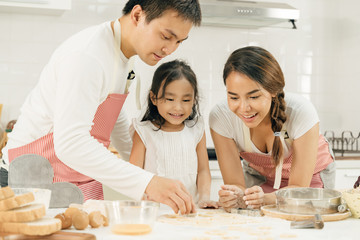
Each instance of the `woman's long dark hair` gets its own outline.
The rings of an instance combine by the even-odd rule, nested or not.
[[[284,76],[279,64],[271,53],[262,48],[254,46],[250,46],[236,50],[231,54],[226,63],[223,72],[223,79],[226,86],[226,80],[229,74],[234,71],[243,74],[261,85],[265,90],[274,95],[271,106],[270,111],[271,125],[273,132],[280,132],[287,118],[285,111],[286,105],[284,98],[285,96],[283,89],[285,85]],[[272,151],[272,155],[275,165],[279,164],[280,159],[283,154],[283,147],[279,136],[275,136]]]
[[[196,118],[199,113],[198,98],[198,94],[197,79],[195,74],[191,68],[184,61],[178,60],[167,62],[160,65],[155,72],[152,80],[152,84],[150,90],[154,95],[155,99],[160,99],[164,98],[165,90],[168,84],[174,81],[179,80],[184,78],[190,83],[193,88],[194,92],[194,104],[192,108],[192,112],[186,120],[196,120]],[[165,123],[165,119],[159,114],[157,107],[152,103],[150,93],[149,93],[147,101],[148,101],[148,106],[145,114],[141,121],[150,121],[156,124],[161,130],[161,126]],[[159,92],[162,86],[161,94]]]

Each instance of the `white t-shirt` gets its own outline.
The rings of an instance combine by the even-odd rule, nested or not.
[[[300,95],[292,93],[285,93],[286,111],[287,119],[283,127],[287,132],[290,140],[294,140],[302,136],[316,124],[320,121],[316,110],[312,103]],[[229,109],[226,99],[213,107],[209,116],[209,124],[211,129],[223,136],[234,140],[237,146],[239,151],[245,151],[245,144],[243,134],[243,127],[242,120]],[[287,156],[291,149],[291,141],[284,141],[287,146],[284,150],[284,156]],[[254,153],[263,153],[257,149],[251,140],[251,147]]]
[[[168,132],[160,130],[149,121],[140,122],[139,120],[133,119],[130,129],[130,135],[133,135],[135,130],[137,132],[146,148],[144,169],[149,171],[159,176],[180,180],[196,200],[197,193],[197,185],[196,185],[198,166],[198,161],[196,149],[204,134],[204,123],[203,118],[200,117],[196,123],[191,120],[186,121],[183,130],[175,132]]]
[[[11,134],[7,146],[3,149],[4,159],[8,164],[8,157],[7,150],[25,145],[49,133],[54,132],[54,139],[55,151],[58,158],[71,168],[100,182],[120,192],[136,199],[141,199],[146,187],[154,175],[119,159],[94,138],[90,134],[95,113],[98,107],[110,93],[124,93],[131,60],[127,59],[120,50],[119,43],[116,43],[110,22],[102,24],[88,28],[76,34],[64,42],[53,54],[50,60],[43,70],[38,83],[28,96],[21,109],[21,113]],[[111,139],[112,144],[123,156],[128,157],[131,150],[131,140],[128,130],[129,125],[123,108],[112,132]]]

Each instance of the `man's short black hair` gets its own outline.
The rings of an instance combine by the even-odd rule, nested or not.
[[[182,17],[186,20],[190,20],[195,26],[199,26],[201,23],[201,11],[200,6],[198,0],[129,0],[123,9],[123,14],[125,15],[129,14],[132,10],[135,5],[140,5],[143,10],[146,14],[146,20],[149,24],[153,19],[161,17],[163,13],[167,10],[173,10],[177,12]]]

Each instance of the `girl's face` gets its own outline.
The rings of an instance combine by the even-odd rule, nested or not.
[[[226,85],[228,100],[228,105],[231,111],[235,113],[245,124],[248,128],[254,128],[258,126],[262,123],[270,123],[270,109],[273,95],[267,91],[259,84],[246,76],[245,75],[235,71],[232,71],[226,79]]]
[[[181,79],[173,81],[167,85],[163,97],[159,99],[151,91],[150,95],[153,103],[157,108],[159,113],[165,120],[163,127],[168,130],[178,130],[182,125],[185,119],[189,117],[192,112],[192,108],[194,104],[194,90],[192,86],[189,81],[182,77]],[[163,86],[159,90],[158,94],[161,95]]]

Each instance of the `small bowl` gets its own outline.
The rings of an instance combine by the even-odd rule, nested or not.
[[[35,188],[12,188],[12,191],[13,189],[15,195],[19,195],[24,194],[30,192],[32,192],[34,195],[35,200],[31,203],[35,203],[44,204],[46,210],[49,208],[51,196],[51,190],[47,189]]]
[[[160,204],[155,202],[149,201],[141,201],[123,200],[121,201],[106,201],[105,203],[107,215],[112,232],[116,234],[127,235],[138,235],[150,233],[156,220],[158,211]]]

